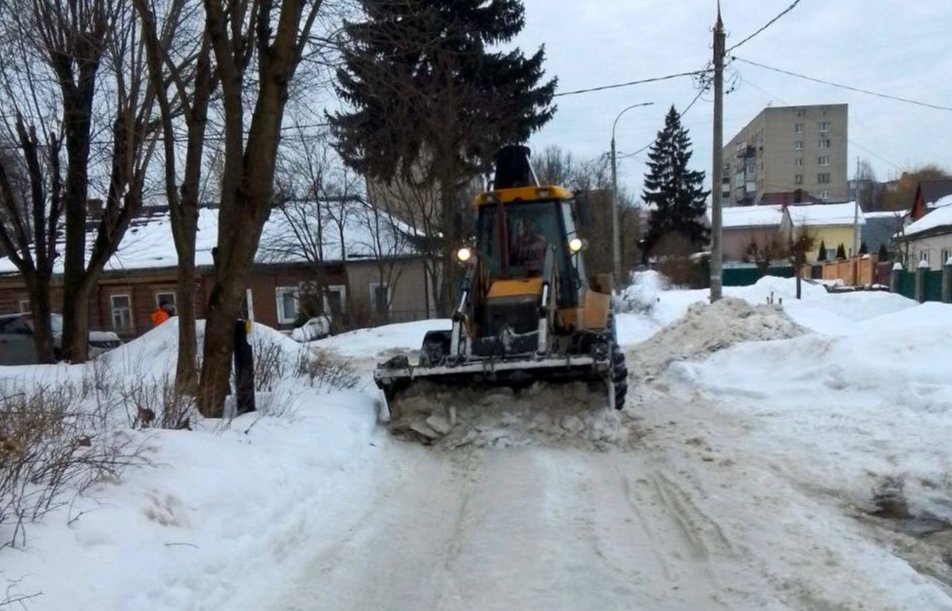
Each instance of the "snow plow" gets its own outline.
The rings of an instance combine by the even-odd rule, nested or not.
[[[583,205],[564,187],[538,185],[525,147],[510,145],[497,154],[494,189],[478,194],[475,201],[476,213],[475,244],[463,246],[456,253],[464,272],[450,330],[427,332],[416,364],[403,354],[378,365],[373,378],[386,397],[393,433],[414,433],[431,440],[445,436],[457,423],[459,405],[447,396],[454,391],[467,398],[461,402],[471,407],[473,392],[481,390],[501,396],[497,389],[511,389],[502,394],[506,401],[519,401],[523,392],[538,396],[540,385],[585,384],[605,409],[622,409],[627,389],[627,372],[623,353],[618,347],[612,309],[610,274],[586,275],[583,255],[587,245],[577,230],[589,216]]]

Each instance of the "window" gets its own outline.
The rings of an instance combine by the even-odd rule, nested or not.
[[[826,200],[830,198],[830,191],[828,190],[822,190],[820,194],[820,198],[824,200]]]
[[[802,157],[799,157],[795,159],[795,167],[803,167],[804,163],[802,162],[804,161]]]
[[[818,145],[820,149],[830,149],[831,147],[831,140],[827,139],[822,139],[818,141]]]
[[[19,300],[19,313],[30,313],[31,311],[30,304],[29,300]]]
[[[803,183],[803,175],[801,174],[796,174],[795,177],[795,184],[798,185],[802,185]]]
[[[822,122],[818,122],[818,128],[820,133],[827,133],[831,131],[831,127],[830,122],[826,121]]]
[[[174,309],[176,305],[176,292],[157,292],[155,295],[155,304],[158,308],[163,302]]]
[[[836,259],[836,249],[834,248],[827,248],[827,261],[835,261]]]
[[[831,175],[828,173],[820,173],[818,175],[817,182],[820,184],[829,184],[831,181]]]
[[[804,132],[804,124],[802,123],[796,123],[795,126],[795,133],[799,134]]]
[[[324,293],[324,309],[325,315],[329,315],[334,320],[339,320],[342,316],[345,310],[346,298],[346,287],[342,285],[336,285],[327,287]]]
[[[927,250],[920,250],[919,253],[919,259],[920,261],[924,261],[931,264],[932,263],[929,259],[929,251]]]
[[[297,287],[278,287],[276,290],[276,295],[278,319],[279,324],[289,324],[294,323],[297,318],[299,311],[299,306],[298,291]]]
[[[818,157],[818,165],[822,167],[829,166],[830,164],[830,157],[828,156],[820,156],[822,157]]]
[[[795,150],[800,151],[802,151],[804,147],[803,145],[804,145],[803,141],[796,141],[795,144]]]
[[[952,248],[946,248],[941,250],[940,259],[939,263],[943,266],[950,264],[950,258],[952,258]]]
[[[371,283],[369,286],[370,289],[371,303],[374,313],[381,315],[386,315],[390,313],[391,307],[391,292],[388,284],[384,283]]]
[[[129,295],[123,294],[110,295],[113,329],[119,331],[133,329],[131,299]]]

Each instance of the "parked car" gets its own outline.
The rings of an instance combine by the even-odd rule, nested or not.
[[[28,314],[13,314],[0,316],[0,365],[21,365],[36,364],[38,361],[34,344],[32,316]],[[88,331],[89,357],[93,358],[121,345],[122,341],[114,332]],[[60,314],[51,314],[51,321],[55,353],[59,359],[62,346],[63,319]]]

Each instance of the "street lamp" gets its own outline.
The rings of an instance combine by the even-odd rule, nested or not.
[[[620,287],[621,281],[621,257],[620,242],[619,211],[617,189],[616,142],[615,135],[618,122],[626,112],[635,108],[644,107],[653,105],[653,102],[647,102],[632,105],[622,110],[617,116],[613,124],[611,143],[612,196],[613,249],[613,267],[614,283],[616,287]]]

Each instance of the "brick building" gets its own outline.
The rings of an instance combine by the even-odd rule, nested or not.
[[[264,230],[247,299],[255,321],[287,331],[302,321],[304,303],[309,304],[308,310],[329,313],[337,329],[427,318],[435,314],[436,291],[422,259],[413,249],[412,231],[394,219],[374,210],[358,199],[350,198],[331,204],[338,214],[329,215],[319,246],[309,253],[315,242],[307,237],[322,225],[312,217],[301,217],[274,210]],[[150,315],[162,300],[175,303],[177,261],[166,207],[148,207],[132,222],[119,250],[107,265],[90,300],[90,329],[114,331],[127,340],[153,329]],[[217,243],[217,207],[203,207],[200,211],[196,249],[196,293],[197,317],[202,319],[214,279],[213,249]],[[0,314],[29,310],[28,297],[21,278],[7,258],[0,259]],[[62,290],[54,285],[53,295],[54,311],[62,311]],[[313,203],[298,202],[300,209],[322,210]]]

